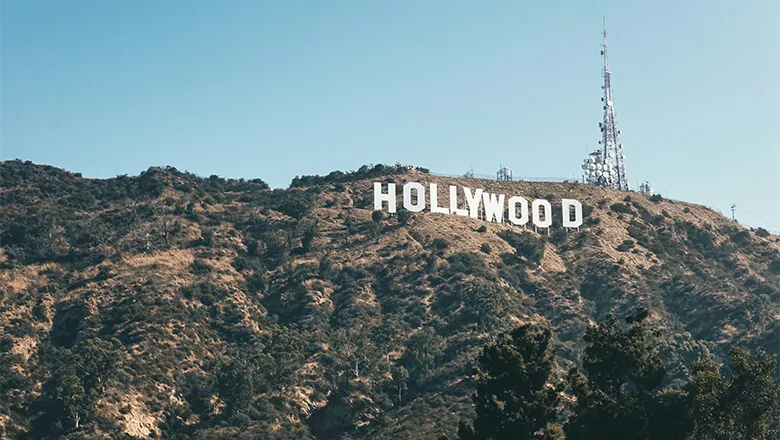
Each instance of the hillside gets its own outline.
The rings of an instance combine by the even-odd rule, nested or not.
[[[635,306],[645,305],[661,331],[659,342],[671,385],[685,378],[688,364],[708,350],[721,360],[732,343],[742,343],[777,354],[780,347],[780,238],[760,230],[748,230],[703,206],[572,183],[505,182],[437,177],[420,171],[380,166],[320,177],[296,178],[288,190],[271,190],[263,181],[202,178],[170,168],[151,168],[136,177],[89,179],[52,167],[6,160],[0,164],[0,431],[7,439],[53,435],[51,401],[70,385],[88,394],[84,385],[69,383],[68,363],[112,364],[111,374],[93,378],[97,410],[64,438],[173,438],[176,431],[198,438],[429,438],[454,433],[460,419],[471,416],[473,358],[491,336],[528,321],[545,321],[552,326],[560,374],[580,360],[584,330],[610,313],[623,317]],[[464,186],[560,203],[562,197],[582,201],[586,222],[577,232],[554,223],[549,235],[520,227],[427,212],[372,219],[374,180]],[[227,418],[239,406],[247,409]]]

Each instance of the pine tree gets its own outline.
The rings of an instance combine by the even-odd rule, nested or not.
[[[552,333],[547,327],[531,324],[520,326],[508,334],[501,334],[496,341],[486,346],[478,358],[478,366],[475,370],[477,391],[473,398],[476,408],[476,417],[472,424],[461,423],[458,433],[461,439],[531,439],[556,420],[560,388],[550,384],[554,366],[554,358],[550,348]],[[557,438],[554,428],[548,428],[544,438]]]
[[[564,428],[568,440],[621,440],[625,439],[646,440],[683,440],[689,428],[684,396],[680,392],[658,389],[664,377],[665,372],[646,320],[650,313],[642,306],[626,318],[627,330],[610,314],[602,323],[587,330],[584,339],[587,344],[583,359],[584,374],[575,368],[569,372],[569,384],[576,401],[573,414],[567,422]]]
[[[254,385],[252,368],[242,357],[238,357],[221,365],[216,377],[217,388],[220,396],[226,405],[226,414],[229,416],[239,413],[246,413],[252,404],[254,396]]]
[[[691,417],[694,421],[693,438],[697,440],[718,440],[725,432],[724,420],[720,415],[722,383],[720,367],[710,356],[697,359],[693,364],[691,370],[691,379],[683,386],[689,397]]]
[[[752,353],[745,347],[736,346],[730,350],[731,374],[725,379],[723,395],[724,415],[729,415],[731,430],[729,438],[733,440],[761,440],[775,438],[778,433],[776,429],[780,415],[780,386],[773,375],[776,367],[776,359],[760,348]]]

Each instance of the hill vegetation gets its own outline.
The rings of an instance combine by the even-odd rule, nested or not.
[[[585,439],[598,412],[588,405],[631,407],[622,395],[594,373],[596,364],[614,359],[597,355],[598,341],[622,337],[620,322],[633,319],[653,331],[643,334],[641,365],[658,367],[662,374],[629,369],[629,377],[654,377],[646,395],[667,389],[669,406],[680,396],[695,396],[691,387],[727,383],[737,370],[779,372],[771,360],[780,347],[780,239],[760,229],[749,230],[700,205],[570,183],[503,182],[435,177],[420,169],[380,165],[346,173],[296,177],[289,189],[272,189],[262,180],[203,178],[171,168],[152,168],[134,177],[90,179],[52,167],[7,160],[0,167],[0,438],[163,438],[167,439],[300,438],[455,438],[480,425],[480,389],[497,385],[483,382],[491,347],[520,346],[534,354],[534,369],[516,372],[533,376],[533,397],[549,438]],[[463,185],[530,198],[576,198],[584,204],[585,225],[569,232],[554,223],[549,233],[462,217],[402,211],[393,216],[373,211],[373,180]],[[706,407],[717,416],[733,406]],[[742,422],[727,419],[721,433]]]

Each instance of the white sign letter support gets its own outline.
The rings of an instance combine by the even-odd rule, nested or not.
[[[518,226],[522,226],[526,225],[529,219],[528,210],[528,203],[526,199],[522,197],[518,196],[512,196],[508,201],[508,218],[511,223]],[[516,205],[519,203],[521,207],[521,217],[518,219],[516,215]]]
[[[505,194],[500,194],[496,195],[491,193],[483,193],[483,203],[485,207],[485,217],[488,222],[496,222],[500,223],[503,219]]]
[[[537,199],[533,201],[532,206],[533,223],[536,227],[543,228],[549,228],[552,223],[552,214],[551,205],[548,200],[542,199]],[[542,205],[545,209],[545,218],[543,222],[540,218],[540,208]]]
[[[464,216],[468,216],[470,212],[466,209],[459,209],[457,201],[457,186],[449,186],[450,196],[450,212],[455,215]]]
[[[450,210],[446,207],[439,207],[438,203],[437,184],[431,182],[430,187],[430,209],[432,213],[450,214]]]
[[[469,209],[469,213],[470,217],[477,219],[479,215],[478,211],[482,196],[483,190],[481,189],[476,189],[473,196],[472,195],[471,190],[467,187],[463,187],[466,199]]]
[[[388,212],[392,213],[396,213],[396,187],[395,183],[388,183],[388,192],[383,194],[382,189],[382,182],[374,182],[374,210],[381,210],[384,201],[388,202]]]
[[[411,212],[420,212],[424,210],[425,206],[425,189],[420,183],[414,182],[409,182],[404,185],[403,192],[403,198],[404,208]],[[412,190],[416,190],[417,200],[416,204],[412,204],[412,198],[411,194]]]
[[[563,227],[568,228],[579,228],[583,223],[583,219],[582,204],[578,200],[570,199],[562,199],[562,206],[563,218],[562,223]],[[571,207],[574,207],[575,218],[571,221]]]

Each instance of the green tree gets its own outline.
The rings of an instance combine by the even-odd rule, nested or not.
[[[265,244],[264,262],[269,269],[274,269],[284,264],[288,260],[290,250],[288,233],[282,230],[278,230],[264,235],[263,240]]]
[[[401,332],[403,331],[397,321],[391,318],[385,318],[381,323],[372,327],[369,333],[371,340],[375,346],[385,352],[385,359],[388,363],[390,361],[389,357],[390,353],[396,349],[402,337]]]
[[[379,237],[382,231],[382,222],[385,217],[384,212],[378,210],[374,210],[371,217],[373,221],[366,225],[366,230],[369,236],[375,238],[377,243],[379,242]]]
[[[700,358],[693,363],[691,370],[691,377],[684,387],[690,399],[690,412],[694,422],[692,430],[693,438],[697,440],[719,440],[725,432],[724,421],[719,413],[720,409],[722,382],[720,371],[720,367],[710,356]]]
[[[778,433],[777,425],[780,418],[780,386],[774,376],[777,360],[760,348],[752,353],[745,347],[737,346],[731,348],[729,357],[731,370],[729,376],[724,379],[719,412],[721,418],[725,423],[729,440],[761,440],[775,438]]]
[[[318,233],[318,224],[314,223],[309,225],[304,229],[302,237],[302,248],[304,252],[310,252],[312,244]]]
[[[61,415],[58,419],[64,428],[79,428],[82,421],[88,418],[92,411],[88,396],[81,381],[72,368],[59,373],[55,377],[54,399],[55,405],[59,408]]]
[[[444,341],[436,332],[432,327],[425,327],[410,337],[406,349],[402,358],[402,362],[409,372],[411,381],[416,386],[421,385],[429,376],[438,363],[444,348]]]
[[[651,390],[657,387],[663,378],[665,371],[661,364],[660,355],[651,336],[649,327],[643,324],[649,313],[646,308],[640,308],[625,319],[629,327],[625,332],[618,320],[610,314],[600,325],[589,328],[586,332],[584,340],[588,345],[584,352],[583,365],[588,374],[589,381],[599,389],[609,394],[616,394],[626,385],[639,390]]]
[[[701,358],[694,363],[690,379],[684,388],[688,396],[691,417],[693,421],[692,438],[696,440],[754,440],[775,439],[778,433],[778,420],[780,420],[780,384],[774,376],[777,360],[761,349],[751,352],[744,347],[736,346],[729,351],[730,371],[726,377],[722,377],[720,367],[711,357]]]
[[[192,413],[186,406],[174,405],[169,405],[163,412],[163,419],[158,425],[162,435],[161,438],[164,440],[190,440],[191,438],[188,433],[190,429],[186,423]]]
[[[118,350],[120,343],[116,340],[107,341],[102,339],[95,338],[85,340],[73,347],[73,364],[76,368],[77,373],[84,385],[84,390],[91,394],[91,401],[95,402],[102,394],[106,386],[108,379],[113,375],[116,370],[116,366],[122,361],[123,357],[122,352]]]
[[[408,224],[412,217],[413,213],[405,208],[402,207],[398,209],[397,214],[397,218],[398,224],[404,226]]]
[[[515,249],[515,254],[537,264],[540,263],[544,255],[544,242],[540,239],[527,232],[520,233],[508,230],[497,234]]]
[[[296,189],[277,189],[272,192],[273,196],[272,200],[274,209],[287,215],[299,220],[311,211],[315,200],[313,194],[309,192]]]
[[[587,344],[582,362],[586,375],[574,368],[569,373],[569,385],[576,400],[574,412],[564,427],[567,440],[611,440],[634,439],[640,440],[661,439],[667,440],[684,439],[690,428],[684,396],[680,392],[658,389],[666,373],[646,319],[650,314],[646,308],[640,307],[626,318],[627,330],[611,314],[601,323],[588,329],[584,339]]]
[[[357,379],[366,374],[371,367],[375,366],[372,361],[375,357],[376,353],[375,347],[369,338],[370,334],[369,330],[361,325],[353,327],[338,329],[334,335],[334,343],[343,364],[343,368],[349,371],[349,375]]]
[[[290,385],[297,383],[297,373],[303,360],[303,354],[304,348],[302,336],[297,332],[278,325],[270,328],[268,333],[248,347],[241,347],[240,355],[246,358],[248,364],[252,366],[254,373],[253,382],[255,390],[262,392],[268,391],[275,396],[282,396]]]
[[[486,346],[477,360],[479,366],[475,370],[477,391],[473,398],[476,408],[476,417],[472,424],[461,423],[458,433],[461,439],[533,439],[537,434],[542,438],[561,438],[554,433],[561,430],[550,425],[556,420],[561,386],[552,383],[552,375],[554,368],[554,358],[550,346],[552,332],[545,326],[529,324],[517,328],[510,333],[500,335],[496,341]]]
[[[408,389],[407,382],[408,382],[409,374],[407,370],[402,366],[397,366],[392,369],[392,384],[394,399],[399,406],[403,404],[403,399],[405,394]]]
[[[85,423],[92,421],[96,405],[123,358],[122,352],[117,349],[120,345],[119,341],[94,338],[81,341],[70,349],[64,349],[58,354],[59,368],[54,369],[51,379],[43,386],[40,403],[42,410],[34,424],[30,434],[33,437],[44,437],[54,434],[60,429],[68,429],[79,428]]]
[[[251,366],[246,360],[241,357],[236,357],[221,365],[217,374],[216,382],[219,395],[226,405],[226,415],[230,417],[238,413],[246,413],[253,401],[254,395],[254,389],[253,372]]]

